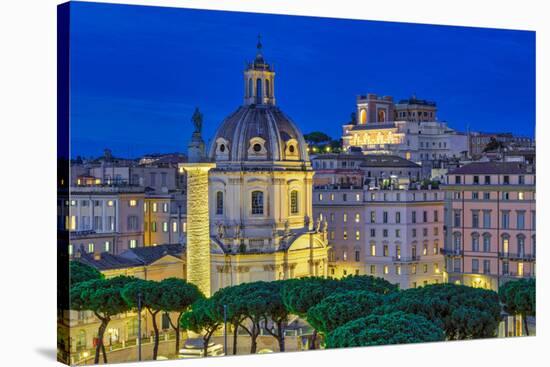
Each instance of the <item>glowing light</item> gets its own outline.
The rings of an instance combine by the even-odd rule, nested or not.
[[[209,297],[211,293],[211,284],[210,243],[209,213],[208,192],[208,171],[216,165],[209,163],[190,163],[183,166],[187,174],[187,256],[187,281],[195,285],[203,292],[205,296]]]

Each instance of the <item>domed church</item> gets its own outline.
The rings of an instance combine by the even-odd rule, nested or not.
[[[211,250],[211,287],[213,291],[226,286],[258,280],[274,280],[308,276],[326,276],[328,263],[327,252],[326,223],[314,223],[312,219],[312,194],[313,172],[303,135],[294,122],[276,105],[275,90],[275,71],[262,55],[262,43],[258,41],[256,58],[245,67],[243,80],[244,92],[243,104],[221,122],[209,146],[207,160],[216,164],[209,174],[209,207]]]

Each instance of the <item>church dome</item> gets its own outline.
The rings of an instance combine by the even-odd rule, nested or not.
[[[209,159],[218,163],[227,162],[232,164],[236,163],[253,162],[259,165],[281,163],[295,161],[304,163],[309,162],[306,144],[302,134],[298,128],[276,105],[274,82],[275,74],[272,66],[265,60],[261,51],[263,45],[258,41],[256,58],[252,62],[248,63],[244,71],[244,104],[223,121],[212,139],[209,151]],[[291,163],[286,167],[297,165]]]
[[[277,107],[273,105],[259,105],[252,104],[242,106],[224,120],[212,140],[209,152],[209,158],[215,162],[270,161],[308,161],[307,147],[302,134],[295,124]]]

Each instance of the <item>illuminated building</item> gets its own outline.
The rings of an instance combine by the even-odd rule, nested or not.
[[[316,219],[326,220],[328,224],[328,239],[331,249],[329,253],[329,275],[339,277],[354,274],[378,276],[398,285],[403,289],[444,282],[443,272],[444,264],[440,249],[443,245],[443,211],[444,201],[443,192],[436,189],[413,186],[409,189],[392,188],[371,190],[367,187],[359,187],[335,185],[315,186],[314,195],[314,213]]]
[[[421,162],[425,165],[432,161],[453,157],[459,157],[468,152],[467,136],[448,127],[447,123],[436,120],[436,103],[418,99],[414,96],[407,100],[403,100],[396,104],[391,96],[380,97],[375,94],[368,94],[357,97],[357,105],[356,120],[343,125],[343,133],[342,137],[344,149],[348,150],[352,147],[359,147],[366,154],[394,154],[415,162]]]
[[[448,275],[448,281],[473,286],[498,290],[499,285],[510,279],[535,276],[536,268],[536,228],[535,173],[534,166],[511,162],[474,162],[450,172],[447,176],[447,183],[442,187],[446,194],[446,216],[447,230],[445,242],[446,268]]]

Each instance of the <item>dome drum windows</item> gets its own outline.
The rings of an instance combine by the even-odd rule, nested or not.
[[[216,140],[216,159],[219,160],[228,160],[229,158],[229,142],[225,139],[221,137],[217,139]]]
[[[286,142],[285,147],[285,159],[290,160],[299,160],[299,152],[298,147],[299,145],[297,140],[295,139],[291,139]]]
[[[261,191],[256,190],[251,192],[251,214],[254,215],[263,215],[264,213],[264,193]]]
[[[222,191],[217,191],[216,194],[216,209],[215,211],[216,215],[223,215],[224,213],[224,195]]]
[[[251,139],[250,139],[248,151],[248,158],[251,159],[266,159],[267,157],[267,150],[265,146],[265,142],[266,142],[263,138],[259,137],[255,137]]]
[[[293,215],[299,214],[299,195],[297,190],[292,190],[290,193],[290,214]]]

